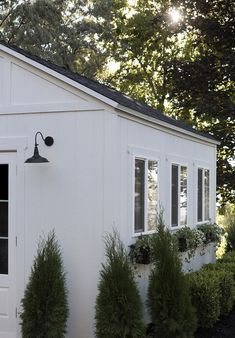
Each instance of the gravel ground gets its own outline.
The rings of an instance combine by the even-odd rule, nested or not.
[[[195,337],[196,338],[235,338],[235,307],[232,312],[227,316],[218,321],[214,327],[210,329],[200,329],[196,332]]]

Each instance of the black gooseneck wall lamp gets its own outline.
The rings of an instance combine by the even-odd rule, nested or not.
[[[48,159],[44,158],[45,157],[40,156],[38,149],[37,136],[40,135],[42,139],[47,146],[52,146],[54,142],[54,141],[53,137],[49,136],[48,136],[44,138],[41,132],[37,131],[35,135],[35,140],[34,153],[32,157],[28,158],[25,162],[26,163],[44,163],[49,162]]]

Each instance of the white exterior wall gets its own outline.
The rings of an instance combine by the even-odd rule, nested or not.
[[[215,168],[216,150],[215,146],[172,131],[167,132],[161,127],[142,121],[137,118],[131,118],[95,98],[64,83],[21,61],[2,53],[0,57],[0,151],[16,151],[17,181],[16,233],[18,240],[16,251],[16,272],[17,306],[19,306],[37,247],[39,236],[54,228],[62,249],[69,293],[70,316],[68,323],[68,338],[90,338],[94,336],[94,308],[100,267],[105,258],[102,238],[105,232],[117,228],[126,247],[134,241],[133,232],[133,212],[134,156],[138,155],[156,157],[159,161],[159,199],[164,210],[166,223],[170,224],[170,177],[171,163],[175,161],[188,166],[188,175],[189,226],[196,226],[196,200],[195,179],[197,166],[207,166],[211,171],[211,220],[215,220]],[[41,131],[44,136],[51,135],[55,141],[53,147],[46,147],[39,137],[39,153],[51,161],[47,164],[24,164],[24,160],[32,155],[36,131]],[[142,282],[140,286],[143,297],[147,286]]]

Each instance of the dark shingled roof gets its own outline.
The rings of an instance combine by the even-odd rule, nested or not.
[[[189,125],[179,120],[169,117],[165,115],[160,111],[140,101],[133,99],[114,89],[108,86],[87,78],[87,77],[81,75],[73,72],[55,64],[50,61],[41,58],[37,56],[31,54],[16,46],[9,44],[4,41],[0,41],[0,45],[1,44],[10,49],[34,61],[43,65],[50,69],[55,71],[60,74],[65,76],[70,79],[100,94],[112,100],[125,107],[129,108],[145,115],[167,123],[173,126],[178,127],[185,130],[212,140],[217,141],[212,135],[203,133],[196,130]]]

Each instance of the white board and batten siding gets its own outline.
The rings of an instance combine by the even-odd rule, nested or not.
[[[133,242],[133,208],[134,160],[135,156],[152,157],[157,159],[159,164],[159,200],[164,209],[166,223],[170,225],[170,164],[179,161],[187,164],[189,174],[188,181],[189,224],[196,224],[196,193],[194,187],[197,167],[204,166],[210,169],[211,176],[210,185],[211,193],[210,208],[212,222],[215,217],[215,176],[216,144],[199,137],[166,128],[151,121],[115,108],[115,103],[87,89],[33,61],[2,46],[0,50],[0,163],[8,163],[10,172],[8,221],[9,259],[9,273],[4,276],[0,275],[0,338],[20,338],[19,316],[15,312],[20,310],[20,302],[28,278],[40,235],[54,229],[62,248],[68,286],[70,315],[68,322],[67,338],[94,338],[94,308],[100,267],[105,258],[103,242],[103,234],[117,227],[122,239],[127,246]],[[36,165],[24,164],[25,159],[33,155],[34,137],[37,131],[53,137],[55,142],[52,147],[46,147],[39,137],[39,150],[42,155],[49,159],[49,163]]]

